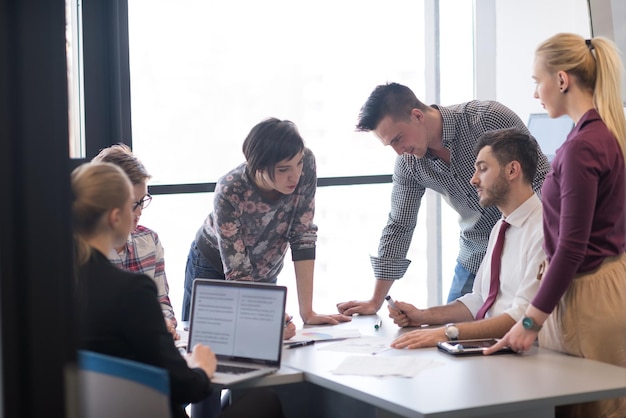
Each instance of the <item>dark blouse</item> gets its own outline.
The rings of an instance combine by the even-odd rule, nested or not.
[[[175,346],[172,336],[167,330],[157,297],[157,290],[155,284],[148,276],[124,271],[114,267],[100,251],[92,249],[92,255],[88,262],[78,269],[77,304],[79,312],[79,349],[89,350],[145,363],[166,369],[169,373],[172,411],[174,417],[186,416],[182,405],[191,402],[196,402],[208,396],[210,392],[210,380],[202,369],[190,369]]]
[[[550,171],[545,179],[542,190],[544,218],[544,246],[550,265],[543,279],[543,283],[532,304],[543,312],[550,313],[566,290],[575,274],[588,272],[598,267],[605,258],[623,253],[626,247],[626,173],[623,155],[617,142],[596,111],[592,109],[581,118],[564,143],[557,151]]]

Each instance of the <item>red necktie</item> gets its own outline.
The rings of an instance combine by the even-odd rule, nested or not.
[[[483,319],[486,313],[492,306],[498,294],[500,282],[500,271],[502,251],[504,244],[505,233],[510,224],[503,220],[501,224],[497,239],[494,247],[491,259],[491,275],[489,295],[476,315],[476,319]]]

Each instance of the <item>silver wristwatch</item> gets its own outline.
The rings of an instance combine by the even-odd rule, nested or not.
[[[450,323],[445,325],[445,335],[448,339],[450,341],[454,341],[458,340],[459,330],[455,325],[454,323]]]

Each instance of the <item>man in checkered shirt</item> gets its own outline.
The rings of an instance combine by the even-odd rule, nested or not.
[[[365,132],[373,131],[385,146],[391,146],[398,155],[395,165],[389,217],[379,243],[378,256],[370,258],[377,281],[371,300],[342,302],[337,304],[338,311],[346,315],[358,314],[374,314],[379,310],[394,281],[403,277],[410,263],[406,257],[413,235],[422,198],[427,187],[438,192],[459,215],[460,237],[460,248],[452,284],[448,296],[448,303],[471,291],[475,275],[486,251],[490,231],[502,215],[496,207],[482,208],[470,182],[474,169],[473,149],[479,137],[486,131],[515,127],[529,134],[525,125],[513,111],[495,101],[472,101],[452,106],[424,105],[408,87],[395,83],[390,83],[376,87],[361,109],[356,130]],[[546,157],[541,151],[532,189],[540,196],[541,186],[550,167]]]

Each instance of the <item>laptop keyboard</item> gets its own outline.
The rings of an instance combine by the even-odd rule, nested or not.
[[[238,366],[237,366],[218,364],[217,367],[216,371],[221,373],[232,374],[241,374],[249,372],[256,370],[257,369]]]

